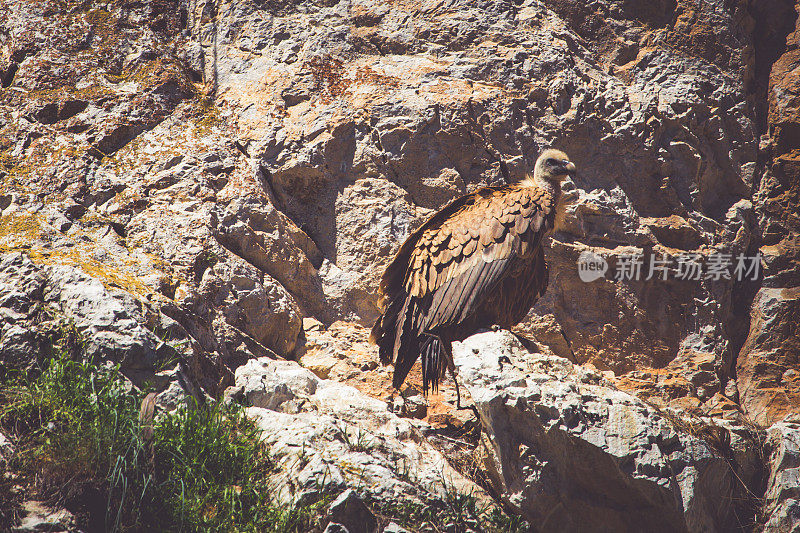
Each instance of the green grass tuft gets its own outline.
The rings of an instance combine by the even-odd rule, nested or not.
[[[207,530],[298,531],[309,524],[311,513],[299,508],[280,508],[272,504],[268,476],[273,469],[266,447],[260,440],[260,432],[239,407],[213,402],[206,407],[192,404],[162,418],[155,426],[154,441],[155,458],[154,467],[158,488],[157,493],[171,524],[187,530]]]
[[[8,467],[19,474],[19,483],[27,488],[29,497],[41,498],[72,510],[88,530],[105,531],[308,531],[316,514],[313,508],[291,508],[273,504],[267,478],[273,467],[256,426],[244,416],[241,408],[212,402],[202,406],[193,402],[156,420],[151,440],[144,441],[139,423],[139,409],[144,393],[130,389],[115,367],[99,367],[83,360],[73,360],[62,353],[47,361],[38,377],[16,376],[0,388],[0,428],[17,437],[17,450]]]
[[[438,533],[443,532],[481,531],[488,533],[521,533],[530,531],[530,526],[522,517],[508,514],[498,507],[481,504],[475,496],[451,491],[442,501],[436,501],[424,504],[406,500],[380,505],[376,503],[374,507],[379,508],[379,514],[397,522],[413,531],[421,531]]]

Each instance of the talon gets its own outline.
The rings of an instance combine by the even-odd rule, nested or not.
[[[473,405],[458,407],[457,406],[456,410],[471,410],[474,414],[477,420],[480,420],[480,415],[478,411],[476,406],[473,404]]]

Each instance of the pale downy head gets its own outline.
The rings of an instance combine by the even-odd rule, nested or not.
[[[575,173],[576,168],[565,153],[559,150],[553,149],[546,149],[539,157],[536,162],[534,169],[534,178],[538,181],[547,181],[559,183]]]

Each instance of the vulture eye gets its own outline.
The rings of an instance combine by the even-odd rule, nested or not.
[[[555,166],[557,162],[556,160],[552,158],[548,158],[545,163],[549,166]]]

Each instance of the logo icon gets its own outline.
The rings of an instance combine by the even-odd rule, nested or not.
[[[608,263],[604,258],[590,251],[583,251],[580,255],[577,261],[578,267],[578,273],[581,280],[586,283],[594,281],[603,277],[608,269]]]

